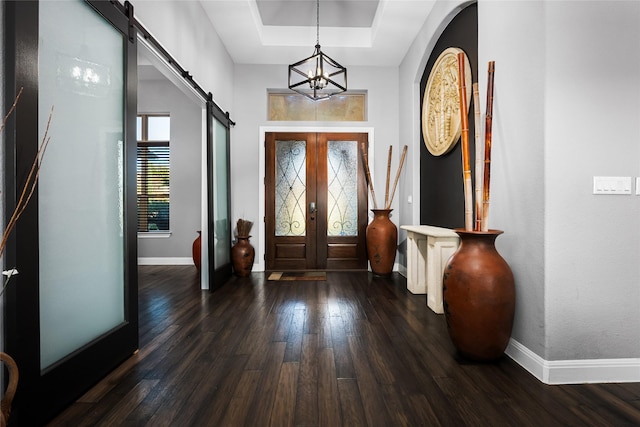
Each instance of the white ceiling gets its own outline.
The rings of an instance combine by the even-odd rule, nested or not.
[[[323,52],[344,66],[399,66],[410,45],[425,22],[436,0],[320,0],[320,22],[319,39]],[[316,17],[316,0],[199,0],[234,62],[240,64],[291,64],[309,56],[313,53],[317,38]]]

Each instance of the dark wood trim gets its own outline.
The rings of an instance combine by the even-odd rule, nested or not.
[[[328,196],[328,166],[327,162],[328,148],[328,140],[341,138],[333,134],[323,134],[314,134],[316,141],[316,154],[312,168],[307,167],[308,173],[315,171],[315,190],[319,216],[316,225],[316,232],[315,245],[312,241],[310,245],[314,250],[318,269],[327,269],[329,236],[327,236]]]
[[[5,83],[7,102],[12,102],[20,88],[25,88],[15,111],[10,119],[6,131],[6,157],[13,174],[5,174],[7,220],[14,210],[31,163],[37,152],[38,132],[38,71],[37,66],[39,2],[5,2],[5,43],[7,50],[6,58],[14,57],[14,62],[8,61],[8,71]],[[38,278],[38,252],[32,249],[38,247],[38,230],[37,226],[38,206],[37,188],[32,200],[23,213],[5,250],[5,266],[19,266],[20,274],[14,278],[5,293],[5,351],[15,359],[20,369],[20,380],[13,406],[14,417],[19,420],[30,399],[34,394],[34,387],[39,381],[39,340],[31,337],[39,337],[39,313],[37,303],[39,299]]]

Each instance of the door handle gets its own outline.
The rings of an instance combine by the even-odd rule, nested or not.
[[[310,202],[309,207],[310,214],[311,213],[315,213],[316,211],[316,203],[314,202]]]

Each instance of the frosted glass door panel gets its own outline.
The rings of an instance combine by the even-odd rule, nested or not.
[[[228,199],[228,181],[227,128],[217,121],[214,121],[214,148],[212,151],[214,154],[214,181],[213,185],[215,205],[214,242],[215,255],[214,262],[214,269],[216,269],[230,263],[230,250],[231,246],[230,225]]]
[[[120,34],[87,5],[80,1],[50,2],[40,2],[39,113],[40,135],[44,132],[50,107],[54,104],[55,110],[50,131],[51,139],[41,171],[39,185],[39,248],[41,369],[46,368],[124,322],[124,172],[123,135],[124,123],[123,40]]]
[[[357,165],[357,141],[328,141],[327,152],[327,236],[358,236],[358,218]]]
[[[276,142],[275,165],[275,236],[306,236],[306,141],[295,141],[285,140]]]

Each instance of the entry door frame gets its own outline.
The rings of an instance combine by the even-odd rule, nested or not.
[[[375,144],[373,127],[345,127],[303,126],[261,126],[259,130],[259,173],[258,188],[259,200],[258,219],[258,239],[254,239],[254,245],[256,248],[256,262],[254,265],[254,271],[265,271],[266,265],[265,257],[266,249],[266,228],[264,220],[265,216],[265,181],[266,173],[265,169],[266,159],[266,154],[265,143],[266,133],[272,132],[293,133],[299,132],[310,133],[366,133],[368,136],[368,154],[370,171],[372,176],[374,176],[375,153],[373,148]]]

